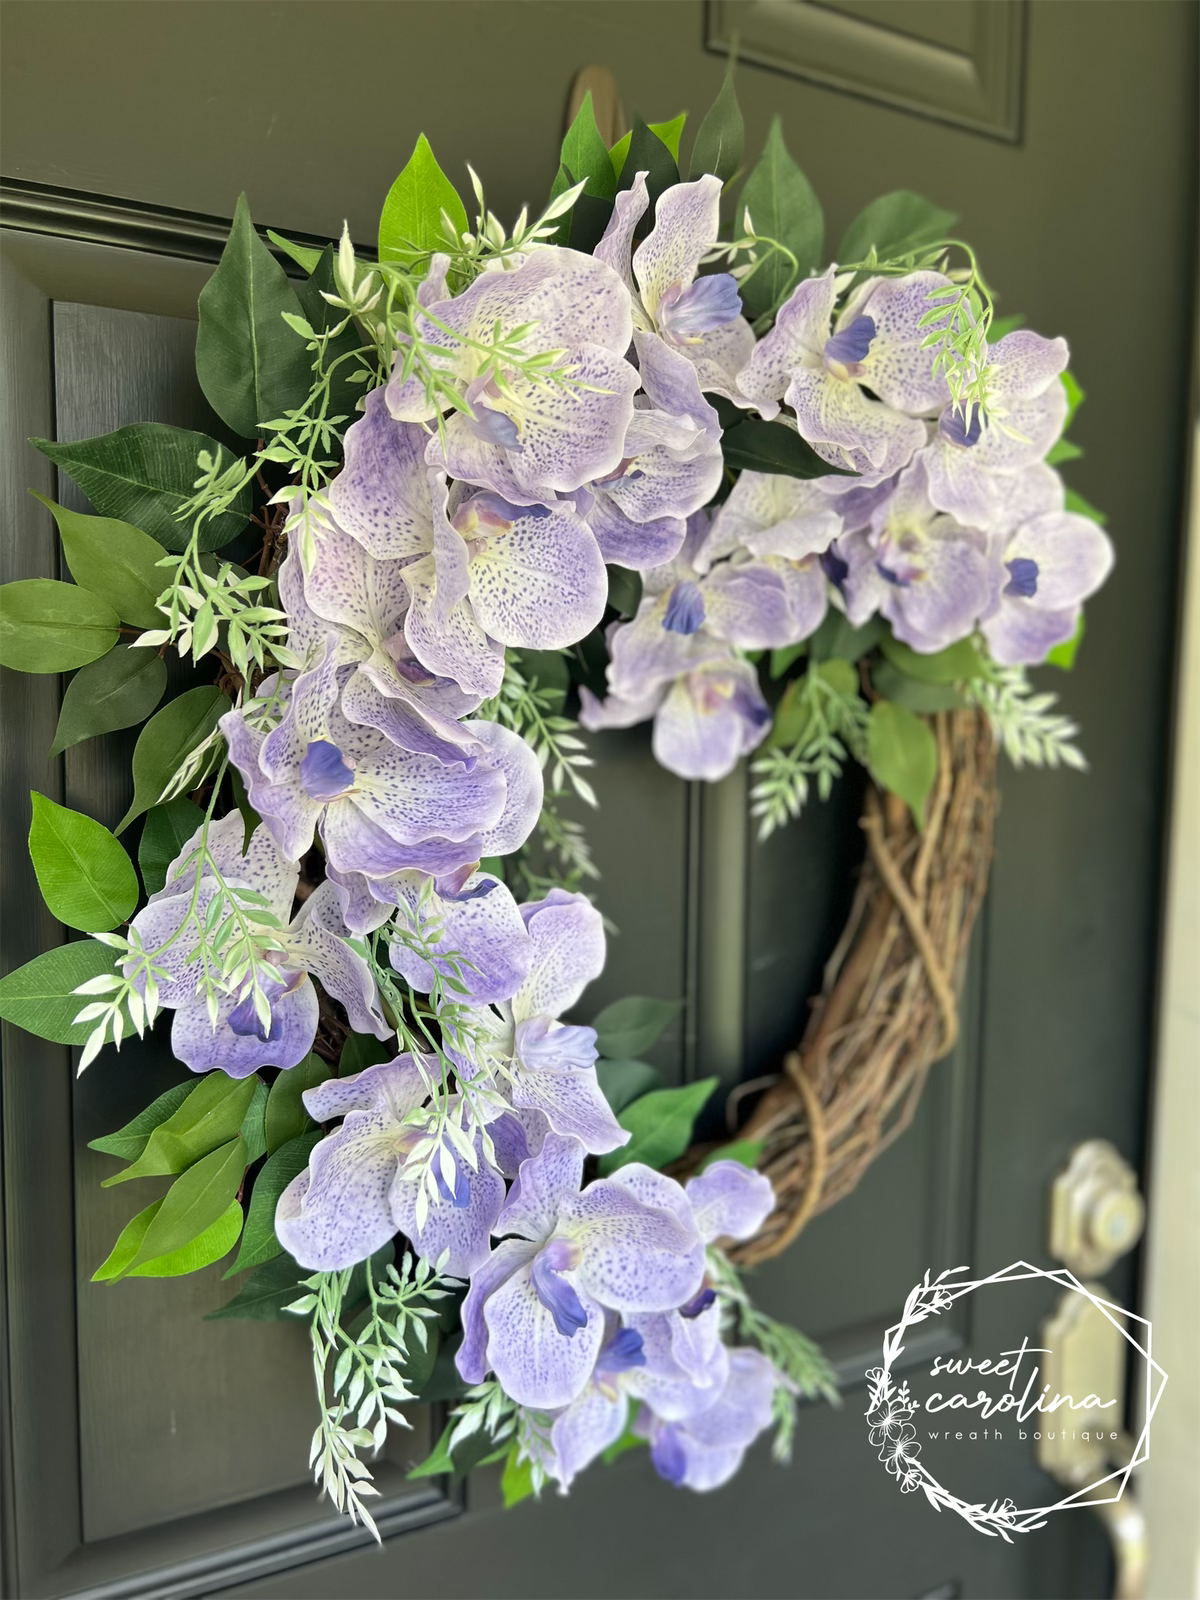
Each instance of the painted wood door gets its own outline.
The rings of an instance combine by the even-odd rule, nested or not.
[[[851,1196],[754,1281],[761,1303],[825,1342],[847,1387],[843,1409],[806,1408],[790,1468],[757,1451],[736,1483],[710,1499],[673,1492],[636,1452],[557,1497],[502,1515],[494,1475],[415,1489],[403,1475],[429,1439],[430,1417],[394,1439],[380,1475],[386,1545],[377,1553],[318,1504],[302,1473],[312,1415],[302,1333],[275,1325],[201,1321],[227,1294],[215,1270],[194,1280],[94,1288],[86,1280],[124,1215],[85,1142],[146,1102],[175,1070],[153,1047],[99,1063],[76,1085],[65,1052],[4,1029],[7,1339],[4,1548],[10,1594],[483,1595],[1101,1595],[1109,1579],[1103,1534],[1082,1514],[1009,1547],[901,1498],[864,1439],[861,1374],[924,1267],[1043,1261],[1046,1187],[1076,1140],[1107,1136],[1138,1163],[1147,1085],[1191,287],[1195,8],[1124,0],[712,0],[409,0],[403,4],[10,0],[4,12],[5,353],[3,578],[54,573],[53,545],[25,485],[83,504],[22,441],[31,434],[84,437],[141,417],[207,425],[191,369],[192,306],[241,187],[259,220],[293,234],[373,236],[379,200],[422,129],[451,173],[476,164],[503,215],[548,189],[569,80],[588,61],[612,67],[629,107],[654,116],[704,108],[720,80],[723,44],[739,33],[749,149],[760,145],[774,111],[826,206],[830,239],[876,193],[911,186],[958,210],[1005,302],[1043,332],[1067,334],[1089,401],[1075,430],[1087,452],[1072,481],[1108,513],[1121,564],[1090,612],[1088,641],[1064,695],[1083,725],[1091,775],[1005,773],[994,885],[974,953],[962,1044],[935,1073],[916,1123]],[[684,995],[688,1009],[659,1062],[676,1081],[715,1069],[728,1084],[771,1069],[798,1033],[846,904],[858,836],[853,785],[764,847],[746,829],[744,780],[692,790],[657,770],[638,731],[598,742],[601,810],[593,825],[606,911],[621,930],[594,1004],[628,991]],[[86,748],[47,764],[56,686],[4,675],[4,959],[15,965],[60,936],[41,913],[22,845],[30,786],[111,821],[124,807],[120,762]],[[1043,1302],[1035,1289],[959,1319],[948,1338],[961,1351],[993,1350],[1035,1327]],[[989,1463],[964,1460],[959,1493],[989,1495]],[[1132,1303],[1137,1262],[1127,1259],[1109,1282]],[[1031,1455],[1013,1466],[1032,1499],[1040,1480]]]

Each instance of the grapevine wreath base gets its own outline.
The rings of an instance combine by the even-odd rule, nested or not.
[[[740,1265],[753,1265],[783,1252],[811,1218],[849,1195],[871,1164],[910,1124],[932,1065],[949,1053],[959,1035],[956,996],[966,961],[971,931],[987,887],[996,807],[996,744],[986,718],[974,711],[939,713],[932,720],[938,744],[938,776],[923,831],[918,832],[903,801],[869,787],[861,822],[868,849],[847,924],[831,957],[801,1045],[786,1056],[780,1078],[765,1094],[738,1136],[764,1145],[757,1164],[774,1186],[776,1206],[755,1236],[729,1250]],[[693,1171],[712,1147],[695,1145],[680,1166]]]

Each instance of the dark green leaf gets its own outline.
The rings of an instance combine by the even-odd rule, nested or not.
[[[795,281],[805,278],[820,262],[824,235],[822,208],[809,182],[788,151],[783,138],[780,117],[775,117],[761,158],[745,182],[739,198],[736,225],[740,234],[744,212],[749,210],[756,235],[780,242],[796,257],[797,267],[780,251],[771,251],[760,268],[741,285],[741,294],[746,314],[752,321],[780,305]]]
[[[934,736],[927,724],[905,708],[890,701],[879,701],[872,707],[868,727],[868,756],[871,773],[879,785],[897,795],[908,805],[918,826],[923,826],[926,799],[932,787],[937,772],[937,748]]]
[[[921,681],[906,674],[885,658],[874,665],[872,672],[872,684],[879,695],[913,712],[928,714],[962,707],[966,703],[962,694],[951,684]]]
[[[964,682],[980,676],[984,670],[984,664],[974,644],[969,640],[963,640],[935,653],[918,653],[885,631],[880,640],[880,647],[885,657],[902,672],[923,682],[941,684]]]
[[[902,190],[889,193],[870,203],[850,225],[842,239],[837,256],[839,263],[863,262],[873,247],[878,261],[892,260],[918,252],[944,240],[958,219],[957,214],[937,206],[912,191]]]
[[[241,848],[243,856],[248,852],[253,835],[261,821],[261,817],[250,803],[244,780],[238,768],[230,766],[229,772],[234,801],[243,823],[243,834]]]
[[[611,564],[607,569],[608,575],[608,603],[624,618],[631,618],[636,614],[642,598],[643,586],[641,573]]]
[[[62,1044],[83,1046],[95,1024],[91,1022],[77,1024],[72,1020],[94,996],[78,996],[72,990],[90,979],[115,971],[114,951],[94,940],[81,940],[48,951],[0,979],[0,1017],[40,1037]]]
[[[316,1087],[331,1077],[331,1071],[327,1064],[313,1053],[292,1068],[281,1072],[271,1087],[265,1114],[266,1150],[272,1154],[304,1133],[312,1126],[312,1121],[302,1103],[301,1096],[305,1090]],[[345,1050],[343,1056],[343,1076],[353,1076],[352,1069],[345,1068]]]
[[[728,1160],[737,1162],[751,1169],[755,1169],[766,1143],[761,1140],[737,1140],[718,1148],[705,1157],[699,1170],[703,1171],[718,1161]]]
[[[185,797],[179,797],[171,801],[151,807],[146,815],[138,851],[138,862],[147,895],[159,892],[165,885],[168,868],[204,822],[204,811]]]
[[[181,1250],[198,1238],[223,1216],[236,1195],[245,1170],[245,1143],[238,1135],[203,1158],[177,1178],[163,1199],[161,1207],[151,1222],[126,1272],[141,1264]]]
[[[300,1297],[301,1280],[308,1274],[285,1252],[255,1270],[229,1302],[221,1308],[206,1314],[205,1321],[242,1317],[254,1320],[298,1320],[286,1315],[286,1307]]]
[[[268,1101],[268,1089],[266,1083],[256,1074],[251,1078],[255,1086],[253,1096],[245,1114],[239,1131],[246,1144],[246,1156],[247,1166],[251,1165],[267,1152],[265,1124],[265,1114]]]
[[[692,181],[705,173],[715,174],[725,184],[729,183],[741,168],[744,152],[744,122],[734,84],[735,58],[731,53],[720,91],[699,127],[691,155],[689,176]]]
[[[35,791],[31,794],[32,820],[29,836],[29,850],[43,899],[55,918],[70,927],[87,932],[109,931],[132,916],[138,901],[137,876],[128,855],[108,829],[90,817],[60,805]]]
[[[455,241],[468,228],[468,220],[464,206],[454,187],[442,171],[425,136],[421,133],[409,161],[392,186],[385,200],[379,224],[378,244],[380,260],[406,267],[449,243],[442,217],[443,211],[448,216]]]
[[[860,627],[854,627],[843,613],[831,608],[820,626],[808,641],[811,659],[820,662],[835,658],[854,663],[873,648],[887,630],[882,618],[873,617]]]
[[[678,164],[680,143],[687,116],[685,111],[669,121],[645,124],[658,141],[663,144],[671,158]],[[619,188],[629,188],[637,171],[643,169],[635,164],[627,168],[626,164],[637,124],[641,119],[635,116],[635,129],[623,135],[614,145],[609,153],[610,162],[615,176],[619,179],[624,175],[628,175],[629,183],[617,184]]]
[[[63,696],[51,757],[88,738],[136,725],[145,719],[159,703],[167,685],[167,668],[155,649],[119,645],[100,658],[82,667],[72,678]]]
[[[611,1059],[627,1060],[639,1057],[656,1042],[681,1009],[683,1002],[641,997],[628,997],[609,1004],[593,1020],[592,1025],[597,1031],[597,1047],[601,1055]]]
[[[808,641],[784,648],[772,649],[770,653],[769,673],[772,680],[777,680],[784,676],[793,664],[808,652]]]
[[[643,1061],[602,1059],[596,1062],[597,1078],[603,1093],[614,1113],[620,1113],[626,1106],[639,1097],[662,1087],[663,1079],[658,1070]]]
[[[696,1120],[720,1081],[715,1076],[675,1088],[654,1091],[636,1099],[619,1114],[618,1121],[632,1135],[628,1144],[599,1158],[599,1173],[606,1175],[631,1162],[641,1162],[655,1169],[661,1169],[682,1155],[690,1143]]]
[[[635,117],[634,127],[631,134],[626,136],[628,143],[626,157],[618,164],[622,141],[613,150],[613,165],[619,175],[618,190],[630,189],[639,170],[647,172],[647,190],[650,201],[650,209],[643,227],[648,228],[658,199],[663,191],[679,182],[679,174],[676,160],[662,137],[639,117]]]
[[[274,1220],[277,1203],[285,1188],[306,1167],[310,1153],[322,1136],[318,1128],[296,1136],[273,1152],[255,1178],[240,1249],[234,1264],[224,1273],[227,1278],[275,1257],[283,1249],[275,1235]]]
[[[338,1075],[342,1077],[353,1076],[370,1066],[389,1060],[394,1053],[394,1047],[371,1034],[360,1034],[350,1033],[345,1039],[338,1066]],[[322,1080],[314,1078],[314,1083]]]
[[[750,418],[737,423],[722,434],[721,444],[726,466],[735,470],[749,470],[806,479],[853,475],[824,461],[793,427],[786,423]]]
[[[142,1150],[132,1165],[105,1180],[102,1186],[109,1187],[132,1179],[182,1173],[237,1136],[260,1081],[256,1076],[236,1081],[220,1071],[215,1071],[198,1080],[191,1092],[169,1116],[152,1130]],[[245,1141],[239,1140],[245,1157]]]
[[[142,730],[135,747],[132,763],[134,794],[128,811],[115,831],[119,834],[137,817],[159,803],[161,795],[188,755],[214,731],[220,718],[232,706],[229,697],[215,687],[207,686],[188,690],[156,713]]]
[[[106,654],[119,640],[119,618],[108,602],[75,585],[48,579],[27,579],[0,585],[0,665],[29,673],[57,673],[83,666]]]
[[[456,1422],[452,1420],[447,1426],[430,1456],[422,1463],[408,1472],[408,1478],[413,1479],[450,1474],[456,1477],[463,1477],[477,1466],[485,1463],[493,1453],[493,1439],[486,1429],[480,1429],[459,1442],[452,1457],[447,1442]],[[506,1444],[499,1454],[504,1455],[508,1448]]]
[[[1074,460],[1082,458],[1084,454],[1083,450],[1073,442],[1061,437],[1053,446],[1044,458],[1046,465],[1055,466]]]
[[[1096,508],[1074,489],[1067,487],[1065,494],[1065,510],[1088,518],[1102,526],[1106,525],[1108,519],[1106,514]]]
[[[587,181],[587,194],[610,201],[616,192],[616,174],[607,148],[599,133],[595,120],[591,91],[587,92],[578,112],[563,140],[561,151],[561,163],[570,172],[573,182]]]
[[[516,649],[512,654],[515,664],[529,683],[553,697],[550,709],[555,715],[562,712],[571,681],[570,671],[566,656],[560,651],[528,649]]]
[[[168,573],[157,564],[168,554],[160,543],[126,521],[106,517],[88,516],[68,510],[43,496],[31,491],[51,512],[57,524],[67,564],[77,584],[110,604],[123,622],[145,629],[161,627],[166,618],[154,602],[168,585]]]
[[[95,438],[66,443],[34,438],[31,442],[75,481],[101,515],[125,520],[154,538],[169,551],[181,554],[187,547],[191,531],[190,523],[177,517],[185,501],[193,496],[200,452],[207,452],[224,470],[233,464],[233,456],[207,434],[154,423],[137,423]],[[244,528],[251,511],[251,488],[247,484],[228,511],[204,524],[199,534],[199,548],[206,552],[222,548]]]
[[[1075,630],[1071,638],[1052,648],[1046,657],[1046,664],[1055,666],[1067,672],[1072,669],[1085,632],[1085,616],[1081,609]]]
[[[166,1121],[196,1087],[194,1080],[190,1079],[167,1090],[120,1130],[89,1142],[88,1148],[132,1162],[142,1153],[151,1134],[162,1122]]]
[[[300,302],[281,265],[257,234],[251,220],[245,194],[239,197],[230,234],[216,270],[198,297],[199,322],[196,346],[196,371],[201,388],[217,415],[235,432],[246,438],[258,438],[263,424],[303,405],[311,385],[311,356],[302,337],[284,322],[284,315],[301,316]]]

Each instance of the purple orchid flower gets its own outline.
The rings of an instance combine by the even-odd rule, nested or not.
[[[482,273],[461,295],[433,303],[415,317],[425,348],[442,373],[463,385],[469,409],[457,409],[444,421],[443,439],[431,438],[426,460],[458,479],[486,487],[512,504],[545,504],[617,469],[638,377],[623,357],[633,336],[629,300],[617,275],[600,260],[558,247],[536,246],[514,270]],[[404,377],[402,351],[387,389],[387,405],[394,419],[428,423],[438,415],[419,376]],[[499,329],[506,338],[519,328],[526,330],[519,347],[523,355],[559,354],[551,375],[531,376],[518,365],[505,372],[502,388],[493,379],[489,351]]]
[[[835,266],[823,275],[800,283],[778,314],[774,328],[756,346],[737,382],[767,418],[777,415],[781,398],[794,410],[800,433],[830,465],[851,468],[872,485],[895,475],[926,442],[927,426],[910,413],[927,414],[949,399],[943,380],[931,378],[932,356],[920,347],[929,330],[919,327],[919,319],[929,308],[928,293],[949,281],[934,273],[917,273],[901,279],[875,281],[865,286],[830,328],[839,291]]]
[[[505,1236],[484,1265],[475,1271],[462,1311],[464,1338],[455,1361],[466,1382],[480,1383],[490,1368],[517,1404],[553,1410],[569,1405],[588,1385],[604,1341],[607,1310],[622,1315],[662,1311],[688,1301],[702,1286],[705,1247],[694,1225],[686,1225],[676,1209],[645,1203],[615,1179],[598,1179],[580,1191],[584,1151],[579,1141],[549,1134],[538,1155],[524,1162],[493,1231]],[[620,1171],[633,1174],[636,1163]]]
[[[276,1237],[302,1267],[320,1271],[339,1270],[366,1259],[398,1232],[405,1234],[421,1257],[436,1263],[445,1255],[442,1270],[454,1277],[468,1277],[489,1259],[489,1236],[504,1203],[504,1181],[483,1157],[478,1130],[474,1138],[476,1165],[471,1170],[457,1152],[453,1189],[437,1171],[437,1193],[421,1223],[417,1219],[417,1185],[403,1170],[410,1150],[428,1134],[428,1120],[420,1111],[428,1096],[428,1083],[412,1056],[405,1054],[346,1079],[332,1079],[301,1096],[313,1120],[324,1123],[342,1116],[342,1125],[313,1148],[308,1167],[289,1184],[279,1199],[275,1220]]]
[[[781,1378],[770,1361],[757,1350],[745,1347],[729,1351],[729,1372],[724,1388],[716,1399],[683,1419],[666,1419],[647,1407],[639,1415],[634,1429],[649,1440],[652,1463],[660,1477],[678,1487],[704,1492],[721,1487],[736,1473],[750,1444],[772,1421],[774,1395]]]
[[[399,422],[388,412],[385,389],[379,386],[365,396],[364,415],[345,431],[343,466],[322,495],[332,520],[378,560],[410,560],[427,552],[431,545],[430,487],[432,474],[424,459],[430,438],[428,429],[413,422]]]
[[[988,348],[985,371],[990,413],[986,421],[975,407],[964,414],[947,404],[925,455],[930,498],[938,508],[989,534],[1006,531],[1013,519],[1010,503],[1017,475],[1042,459],[1061,435],[1068,409],[1067,394],[1060,380],[1070,355],[1064,339],[1048,340],[1028,330],[1017,330]]]
[[[1020,525],[1012,534],[993,541],[994,557],[1001,569],[996,603],[981,625],[993,659],[1002,665],[1038,664],[1054,646],[1072,637],[1077,627],[1082,603],[1104,583],[1116,559],[1110,539],[1093,520],[1064,510],[1039,515]]]
[[[815,486],[819,480],[805,481],[783,475],[744,471],[715,515],[710,533],[698,555],[698,563],[704,571],[718,561],[742,549],[757,557],[775,556],[797,561],[822,554],[845,529],[842,503]]]
[[[201,930],[204,913],[218,887],[208,863],[203,864],[197,886],[201,829],[189,840],[169,869],[165,885],[134,918],[132,927],[167,977],[159,980],[159,1001],[175,1013],[172,1026],[172,1053],[195,1073],[218,1068],[235,1078],[244,1078],[263,1065],[292,1068],[311,1051],[318,1024],[318,999],[311,978],[316,976],[328,993],[345,1007],[352,1029],[386,1039],[393,1031],[383,1018],[377,989],[368,964],[350,943],[333,887],[321,884],[289,923],[299,875],[299,865],[285,858],[266,827],[257,827],[243,856],[244,822],[237,811],[209,825],[207,847],[228,887],[260,894],[282,929],[281,947],[267,956],[268,976],[259,983],[270,1005],[266,1022],[257,1015],[252,995],[232,994],[220,1001],[214,1022],[200,988],[206,960]]]

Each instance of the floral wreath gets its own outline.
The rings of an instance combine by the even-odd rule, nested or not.
[[[106,1181],[169,1180],[127,1224],[94,1278],[182,1275],[237,1254],[225,1275],[252,1274],[218,1315],[303,1317],[311,1328],[320,1414],[311,1465],[334,1504],[371,1527],[369,1454],[415,1398],[456,1399],[448,1429],[418,1476],[502,1459],[507,1503],[643,1442],[662,1477],[697,1491],[719,1487],[772,1420],[786,1456],[799,1396],[834,1393],[819,1350],[753,1306],[728,1251],[753,1244],[777,1203],[753,1139],[690,1157],[686,1183],[671,1175],[714,1082],[667,1089],[642,1059],[677,1007],[631,996],[583,1024],[563,1021],[605,963],[605,936],[585,834],[565,802],[595,803],[580,733],[650,721],[655,758],[679,777],[716,782],[753,753],[752,810],[764,837],[829,789],[852,757],[919,831],[940,773],[932,715],[973,708],[1017,761],[1082,766],[1070,723],[1026,680],[1027,665],[1073,660],[1085,601],[1109,573],[1112,549],[1094,514],[1053,470],[1079,451],[1061,436],[1082,395],[1067,371],[1067,345],[994,318],[992,293],[948,213],[905,191],[868,205],[822,271],[822,209],[775,127],[723,233],[720,201],[742,170],[743,124],[730,74],[679,172],[683,116],[604,145],[587,99],[567,135],[548,208],[504,229],[473,171],[475,226],[423,136],[383,205],[377,262],[341,243],[311,250],[255,231],[243,196],[220,264],[200,296],[196,364],[203,393],[245,456],[206,435],[145,422],[90,441],[33,441],[91,499],[95,516],[49,502],[73,583],[38,578],[4,586],[0,661],[25,672],[71,673],[52,750],[139,724],[129,809],[116,830],[34,793],[29,848],[46,905],[83,938],[44,953],[0,984],[0,1015],[80,1051],[80,1071],[169,1012],[172,1053],[193,1075],[92,1147],[127,1163]],[[871,1395],[895,1470],[920,1474],[884,1369]],[[138,821],[137,872],[118,836]]]

